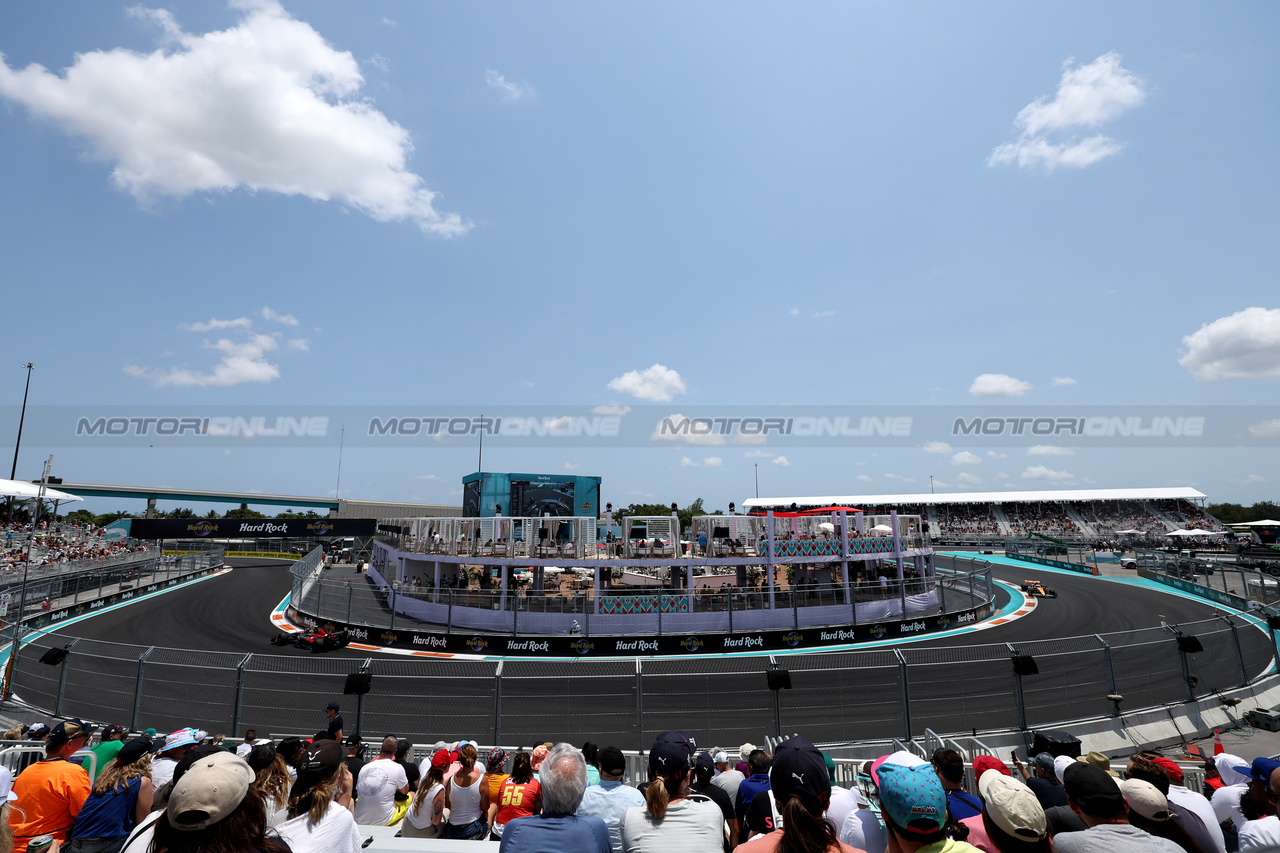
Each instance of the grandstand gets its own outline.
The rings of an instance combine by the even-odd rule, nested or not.
[[[1223,526],[1203,508],[1207,496],[1192,487],[1165,488],[978,492],[939,494],[853,495],[748,498],[743,504],[751,511],[813,506],[852,506],[873,512],[896,511],[925,517],[930,538],[937,544],[993,544],[1006,538],[1023,537],[1035,533],[1069,542],[1091,542],[1121,538],[1160,539],[1176,529],[1224,530]]]

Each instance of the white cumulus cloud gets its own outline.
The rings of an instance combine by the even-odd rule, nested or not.
[[[159,27],[161,47],[146,54],[123,48],[78,53],[72,65],[58,75],[35,63],[19,70],[0,60],[0,95],[85,142],[92,157],[112,164],[111,180],[145,204],[160,197],[183,198],[196,193],[224,193],[240,189],[341,202],[379,221],[412,221],[428,234],[452,238],[472,227],[455,214],[440,213],[434,206],[435,195],[406,164],[413,147],[408,131],[374,108],[361,92],[364,80],[352,53],[334,48],[310,25],[291,16],[274,0],[238,0],[241,19],[229,29],[201,34],[186,33],[168,11],[134,8],[133,14]]]
[[[1280,310],[1251,307],[1201,326],[1198,331],[1183,338],[1185,349],[1178,361],[1198,379],[1212,381],[1220,380],[1270,378],[1280,377]]]
[[[920,445],[921,449],[930,454],[942,454],[949,453],[952,449],[950,443],[934,440],[929,440]]]
[[[1017,138],[995,148],[987,161],[988,166],[1013,165],[1030,169],[1041,168],[1049,172],[1060,166],[1082,168],[1120,152],[1124,144],[1100,133],[1081,139],[1078,132],[1097,128],[1141,104],[1146,95],[1143,81],[1122,66],[1120,53],[1110,52],[1085,65],[1074,68],[1074,60],[1067,60],[1055,95],[1051,99],[1044,95],[1024,107],[1015,118],[1015,124],[1021,131]]]
[[[1006,374],[996,374],[988,373],[977,376],[973,381],[968,392],[973,396],[984,397],[998,396],[1003,397],[1020,397],[1026,394],[1032,387],[1028,382],[1014,378]]]
[[[999,452],[992,450],[988,450],[986,456],[999,459],[1003,458],[1007,458],[1007,454]]]
[[[123,370],[131,376],[148,381],[157,387],[227,387],[250,382],[268,382],[281,377],[279,366],[267,357],[279,348],[283,332],[267,334],[254,329],[254,321],[246,315],[229,320],[213,319],[179,325],[179,329],[200,334],[215,331],[229,334],[215,340],[203,339],[200,348],[219,354],[218,361],[211,368],[203,369],[183,364],[166,368],[150,367],[133,364],[126,365]],[[284,319],[265,306],[257,315],[272,321],[297,326],[298,320],[286,314]],[[288,350],[308,352],[311,346],[306,338],[295,338],[285,341]]]
[[[1053,377],[1050,383],[1051,387],[1072,386],[1079,384],[1076,379],[1068,377]]]
[[[744,452],[744,458],[754,458],[771,459],[777,455],[775,453],[763,450],[752,450]]]
[[[580,469],[581,465],[569,462],[565,462],[563,467],[567,471],[572,471]]]
[[[269,306],[264,306],[260,312],[261,317],[267,321],[276,322],[288,326],[296,326],[300,324],[297,318],[290,314],[280,314],[271,309]]]
[[[1027,448],[1027,456],[1072,456],[1076,454],[1074,448],[1060,446],[1039,444]]]
[[[790,467],[791,464],[785,456],[780,455],[773,459],[772,459],[770,464],[781,467]]]
[[[723,467],[723,460],[721,457],[712,456],[703,458],[701,461],[696,461],[688,457],[682,457],[681,462],[681,467],[701,467],[718,468]]]
[[[1280,436],[1280,419],[1272,419],[1248,426],[1249,433],[1255,437],[1259,438]]]
[[[498,93],[502,100],[514,101],[522,99],[531,93],[531,87],[523,86],[507,80],[504,75],[491,68],[485,71],[485,82]]]
[[[965,465],[977,465],[981,463],[981,458],[975,454],[969,451],[960,451],[952,456],[950,464],[958,466]]]
[[[1062,482],[1071,481],[1075,479],[1074,475],[1066,471],[1054,470],[1042,465],[1037,465],[1026,468],[1021,475],[1022,479],[1053,482]]]
[[[874,478],[868,475],[864,474],[859,474],[854,479],[860,482],[872,482]]]
[[[643,370],[633,370],[611,380],[607,385],[608,389],[640,399],[661,402],[670,401],[674,395],[686,393],[686,386],[678,372],[661,364],[656,363],[650,367]]]
[[[983,480],[975,475],[968,472],[962,472],[958,474],[957,479],[958,484],[966,486],[980,485]]]

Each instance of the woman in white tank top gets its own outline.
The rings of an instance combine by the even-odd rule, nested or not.
[[[488,786],[484,784],[484,776],[475,766],[477,754],[474,744],[468,743],[459,748],[458,758],[461,767],[446,786],[446,806],[450,811],[449,823],[441,837],[468,840],[480,839],[486,836],[489,828],[487,823],[488,801]]]

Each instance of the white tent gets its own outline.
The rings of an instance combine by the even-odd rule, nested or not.
[[[40,485],[18,480],[0,479],[0,497],[12,497],[22,499],[30,499],[39,497]],[[82,497],[47,487],[45,487],[44,498],[51,501],[84,501]]]
[[[1145,533],[1144,531],[1135,529],[1127,529],[1123,530],[1114,531],[1118,535],[1137,535]]]
[[[1227,525],[1231,527],[1280,527],[1280,521],[1270,520],[1258,520],[1260,521],[1245,522]]]

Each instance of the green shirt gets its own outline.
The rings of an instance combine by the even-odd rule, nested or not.
[[[104,742],[92,747],[90,751],[94,753],[97,757],[95,772],[91,777],[91,781],[99,773],[114,759],[125,743],[121,740],[117,739],[110,741]]]

